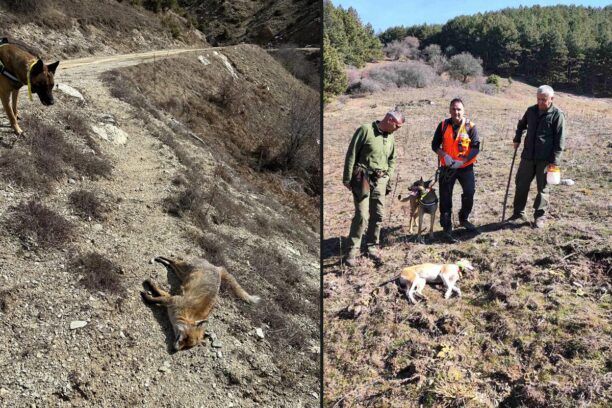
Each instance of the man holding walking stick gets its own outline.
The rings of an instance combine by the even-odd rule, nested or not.
[[[385,204],[385,198],[392,190],[391,181],[397,165],[397,158],[393,133],[402,127],[405,121],[403,113],[395,110],[387,113],[383,119],[359,127],[355,132],[352,138],[346,154],[343,178],[343,185],[352,192],[355,209],[355,215],[351,224],[349,236],[349,251],[345,261],[348,266],[355,266],[360,253],[361,240],[367,226],[367,254],[376,260],[380,261],[380,251],[379,244]]]
[[[543,228],[546,223],[546,212],[549,201],[549,189],[547,185],[546,171],[555,169],[559,162],[565,143],[564,113],[553,105],[554,92],[551,86],[543,85],[537,89],[537,104],[529,107],[517,125],[516,134],[513,141],[515,150],[520,144],[523,132],[527,130],[520,162],[517,172],[513,214],[508,220],[510,224],[519,225],[530,222],[524,214],[531,182],[536,177],[537,193],[534,203],[534,228]]]

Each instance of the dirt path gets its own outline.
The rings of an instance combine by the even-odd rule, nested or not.
[[[162,50],[106,56],[82,58],[62,61],[58,72],[55,79],[59,82],[63,82],[69,85],[80,79],[96,77],[99,74],[110,70],[168,58],[182,54],[214,50],[221,50],[222,47],[209,48],[179,49]]]
[[[113,97],[98,75],[105,71],[157,60],[180,54],[202,52],[213,48],[161,51],[63,61],[56,77],[58,82],[73,87],[83,94],[83,102],[57,92],[58,103],[48,108],[21,100],[29,114],[56,121],[67,110],[73,109],[86,118],[89,126],[110,122],[127,134],[127,143],[117,145],[100,140],[103,152],[114,165],[112,179],[73,181],[58,186],[56,192],[43,201],[65,213],[68,193],[77,189],[98,191],[111,200],[114,208],[103,222],[83,222],[69,212],[65,217],[79,224],[78,236],[70,250],[76,254],[101,253],[120,266],[127,294],[121,300],[101,293],[93,294],[82,288],[67,266],[68,255],[58,252],[40,257],[36,254],[18,255],[22,251],[17,240],[0,236],[0,294],[11,292],[10,305],[1,309],[5,324],[0,323],[0,371],[13,373],[9,379],[0,375],[0,406],[235,406],[296,406],[313,407],[318,404],[309,380],[290,389],[282,384],[281,373],[272,361],[273,350],[268,340],[256,337],[252,326],[238,310],[237,300],[227,293],[219,299],[206,330],[219,340],[214,348],[209,336],[202,345],[187,352],[170,353],[168,348],[174,337],[164,310],[148,307],[142,301],[139,294],[144,279],[151,277],[166,288],[171,278],[159,265],[149,262],[155,256],[198,256],[197,245],[189,237],[190,226],[182,219],[169,216],[164,210],[164,200],[173,193],[172,179],[184,169],[172,150],[149,132],[152,126],[164,134],[174,132],[164,123],[171,118],[156,119]],[[196,155],[205,172],[210,174],[217,161],[210,150],[195,141],[176,137],[177,142]],[[9,189],[1,190],[0,214],[25,198]],[[70,330],[70,322],[77,320],[88,322],[82,329]],[[34,330],[37,336],[27,337],[27,330]]]

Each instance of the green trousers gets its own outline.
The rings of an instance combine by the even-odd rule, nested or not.
[[[367,226],[367,234],[366,241],[367,245],[378,245],[380,240],[380,234],[384,213],[386,191],[386,187],[389,181],[389,177],[385,176],[374,181],[370,181],[370,194],[360,200],[353,192],[353,199],[355,207],[355,215],[351,224],[349,238],[350,244],[350,250],[359,252],[362,238]]]
[[[516,188],[514,198],[514,215],[524,215],[526,205],[529,191],[532,180],[536,177],[537,193],[533,206],[534,210],[534,219],[544,215],[547,209],[549,202],[549,189],[546,178],[548,161],[521,159],[516,176]]]

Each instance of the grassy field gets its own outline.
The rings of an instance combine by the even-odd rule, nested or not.
[[[612,118],[612,102],[608,99],[591,99],[558,92],[554,103],[566,113],[568,132],[566,149],[561,162],[562,178],[572,178],[577,184],[551,188],[550,223],[543,231],[529,227],[505,228],[500,225],[504,194],[512,157],[512,140],[517,122],[527,107],[536,103],[536,88],[514,81],[511,85],[504,81],[504,90],[494,96],[460,88],[438,86],[422,89],[402,89],[355,98],[342,97],[324,108],[324,230],[322,255],[324,267],[324,405],[330,407],[370,406],[393,407],[508,406],[549,407],[610,406],[612,375],[610,308],[611,304],[610,185],[609,155],[612,141],[606,125]],[[448,103],[455,95],[464,98],[467,116],[475,123],[484,142],[477,166],[475,204],[471,219],[483,232],[476,236],[459,232],[459,244],[445,244],[440,237],[441,228],[436,220],[434,239],[419,245],[407,231],[407,221],[391,195],[383,231],[383,264],[376,267],[372,261],[363,257],[355,268],[347,268],[342,261],[347,245],[346,237],[354,211],[350,194],[341,184],[344,154],[356,126],[381,117],[397,104],[406,112],[407,123],[396,136],[399,157],[398,180],[394,198],[420,177],[433,178],[437,160],[430,146],[435,126],[448,115]],[[430,301],[411,306],[393,282],[378,288],[379,284],[399,273],[400,267],[425,262],[453,262],[464,256],[477,267],[458,282],[464,297],[444,300],[441,288],[428,286],[424,291]],[[460,206],[461,189],[457,183],[453,199],[454,223]],[[530,216],[536,189],[533,184],[526,212]],[[512,213],[513,178],[506,215]]]

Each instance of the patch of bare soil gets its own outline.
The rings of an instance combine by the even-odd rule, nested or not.
[[[318,298],[318,234],[302,221],[300,215],[263,189],[253,189],[225,154],[190,130],[187,123],[154,106],[131,105],[112,95],[107,84],[94,75],[78,75],[78,67],[62,72],[61,67],[56,79],[82,92],[83,100],[55,91],[56,104],[47,108],[22,96],[19,103],[25,135],[16,139],[4,117],[0,134],[0,159],[10,165],[0,168],[0,373],[0,406],[222,406],[318,406],[319,375]],[[227,267],[248,292],[260,296],[264,302],[256,307],[243,304],[224,288],[209,319],[203,344],[188,351],[172,353],[174,337],[165,309],[144,304],[140,296],[144,279],[152,278],[173,293],[179,288],[176,276],[150,261],[157,255],[172,257],[204,257]],[[207,68],[227,71],[221,59]],[[49,230],[64,239],[45,239]],[[111,70],[119,62],[113,59],[106,67]],[[240,72],[237,80],[247,81]]]
[[[588,99],[558,92],[554,101],[566,114],[568,129],[567,149],[561,162],[562,178],[571,178],[577,183],[572,186],[561,185],[552,187],[549,225],[541,231],[529,227],[507,228],[500,225],[504,194],[512,157],[512,139],[517,120],[535,100],[535,88],[516,82],[499,94],[489,95],[459,88],[404,89],[352,99],[342,97],[324,108],[324,233],[322,254],[324,266],[324,406],[363,406],[478,406],[533,407],[556,406],[606,406],[610,400],[611,289],[609,209],[610,171],[606,163],[610,148],[605,123],[612,119],[612,102],[608,99]],[[342,261],[347,245],[345,239],[353,213],[350,195],[341,183],[344,154],[356,126],[383,116],[389,109],[402,104],[408,121],[396,137],[399,151],[398,195],[421,176],[427,180],[435,174],[436,158],[430,147],[437,123],[448,115],[448,102],[457,95],[464,99],[468,117],[474,121],[484,142],[476,168],[476,194],[472,220],[483,232],[477,236],[458,230],[459,244],[445,244],[439,235],[441,228],[436,221],[434,239],[419,245],[407,231],[407,222],[392,195],[383,233],[383,264],[377,268],[371,260],[363,258],[357,267],[347,268]],[[426,262],[452,262],[466,256],[477,268],[458,281],[464,297],[444,300],[441,286],[425,287],[429,301],[412,306],[394,283],[377,286],[397,274],[401,267]],[[455,187],[453,210],[460,208],[460,186]],[[512,181],[506,214],[511,214],[514,185]],[[527,207],[528,216],[534,197],[533,189]]]

